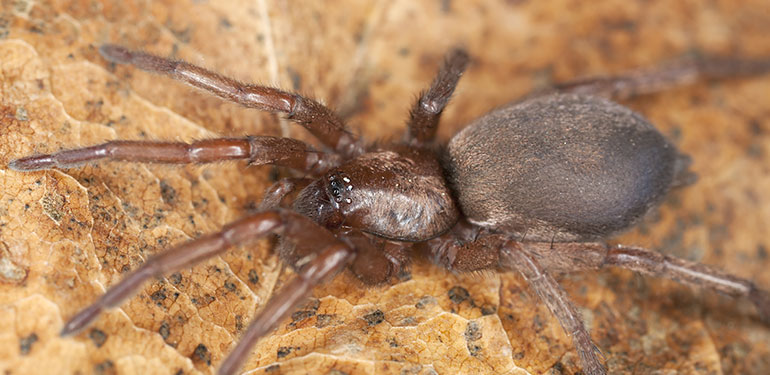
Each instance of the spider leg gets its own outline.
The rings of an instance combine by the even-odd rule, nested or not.
[[[759,288],[751,281],[722,272],[705,265],[661,254],[647,249],[620,245],[612,246],[597,242],[578,243],[520,242],[508,241],[504,235],[490,233],[461,221],[448,233],[425,243],[435,262],[451,270],[467,272],[501,266],[507,269],[515,269],[520,271],[557,317],[566,331],[572,334],[573,341],[580,354],[584,367],[594,367],[594,359],[588,350],[590,337],[579,331],[572,331],[570,327],[579,328],[573,320],[580,318],[569,313],[575,309],[567,306],[567,299],[549,275],[600,269],[609,266],[619,267],[645,274],[672,279],[691,286],[707,288],[735,297],[747,297],[756,307],[763,322],[770,325],[770,293]],[[498,253],[488,249],[502,249]]]
[[[596,354],[600,352],[593,342],[588,331],[583,324],[582,318],[569,299],[566,293],[554,279],[525,248],[524,244],[509,240],[500,250],[500,265],[504,268],[518,271],[527,281],[530,286],[556,317],[565,331],[572,337],[573,343],[580,357],[584,374],[607,374],[606,370]]]
[[[289,119],[303,126],[325,144],[346,157],[354,156],[363,152],[362,146],[356,137],[345,130],[343,121],[329,108],[311,99],[292,93],[269,87],[252,84],[246,84],[189,63],[160,57],[139,51],[133,51],[117,45],[105,44],[100,47],[100,52],[104,58],[112,62],[131,65],[149,72],[168,75],[172,78],[210,92],[222,98],[248,107],[270,112],[285,113]]]
[[[354,229],[345,229],[340,232],[336,232],[337,235],[346,239],[356,250],[357,257],[350,263],[349,267],[353,274],[366,285],[378,285],[387,282],[401,271],[405,267],[409,260],[407,250],[411,245],[407,243],[398,243],[392,242],[375,237]]]
[[[353,255],[352,249],[340,241],[328,246],[312,260],[299,269],[297,276],[290,281],[270,299],[260,313],[256,316],[242,336],[234,349],[222,363],[218,371],[219,375],[232,374],[239,369],[257,340],[271,330],[282,320],[295,310],[300,303],[309,295],[313,288],[338,271],[350,260]]]
[[[508,240],[505,235],[491,233],[465,222],[460,222],[449,232],[424,244],[435,262],[451,270],[467,272],[500,267],[506,270],[514,270],[519,272],[556,317],[567,334],[571,336],[574,345],[580,357],[584,373],[592,375],[607,374],[597,355],[601,353],[593,342],[578,312],[570,301],[566,293],[545,268],[539,263],[535,253],[529,250],[526,243]]]
[[[316,249],[325,249],[322,255],[334,248],[334,255],[342,252],[341,248],[346,249],[344,259],[339,259],[339,255],[307,256],[301,265],[293,265],[300,269],[330,272],[326,269],[333,258],[344,264],[352,253],[348,247],[335,239],[333,235],[304,216],[289,210],[271,210],[248,216],[225,226],[220,232],[204,236],[153,256],[123,280],[109,288],[105,294],[90,306],[79,312],[65,324],[61,332],[62,336],[75,334],[88,326],[105,309],[117,306],[125,299],[131,296],[150,278],[170,273],[222,253],[230,247],[271,234],[280,234],[286,237],[304,240],[315,238],[322,239],[315,241]],[[321,265],[317,259],[322,259]]]
[[[477,226],[471,224],[462,219],[448,232],[438,237],[416,245],[418,249],[428,252],[433,262],[451,271],[464,272],[471,272],[498,267],[499,262],[499,252],[489,249],[498,249],[505,243],[506,239],[504,235],[491,234]]]
[[[609,246],[602,243],[558,243],[552,245],[545,243],[532,243],[527,246],[545,268],[552,272],[561,273],[598,269],[609,266],[618,267],[649,275],[668,278],[691,286],[711,289],[735,297],[747,297],[756,307],[764,323],[770,324],[770,293],[759,288],[751,281],[728,274],[703,264],[687,261],[642,248],[621,245]]]
[[[178,142],[134,141],[112,141],[95,146],[61,151],[52,154],[36,155],[14,160],[9,163],[10,168],[21,171],[34,171],[56,167],[67,168],[78,166],[85,163],[103,159],[134,162],[179,164],[198,163],[207,163],[239,159],[248,159],[252,165],[270,164],[288,167],[311,173],[318,174],[339,162],[337,155],[314,151],[311,147],[300,141],[288,138],[261,136],[238,138],[223,138],[203,140],[190,143]]]
[[[443,110],[449,101],[461,76],[469,63],[469,57],[466,52],[460,49],[455,49],[450,52],[428,90],[422,93],[410,112],[410,118],[408,124],[407,141],[413,144],[420,144],[431,141],[435,135],[440,117]]]
[[[770,324],[770,295],[767,291],[760,289],[752,282],[720,271],[705,265],[665,255],[642,248],[619,245],[610,248],[602,266],[614,266],[629,269],[634,271],[659,277],[666,277],[688,285],[710,289],[735,297],[745,296],[756,306],[761,318],[766,324]]]
[[[313,181],[312,179],[304,178],[283,178],[272,185],[266,190],[262,201],[258,207],[258,210],[263,211],[278,208],[283,198],[294,191],[307,185]]]
[[[770,59],[749,60],[726,57],[706,56],[708,57],[685,57],[656,67],[633,70],[615,76],[598,76],[582,78],[557,84],[552,88],[531,94],[526,97],[537,96],[557,92],[575,93],[601,96],[618,100],[624,100],[636,96],[658,92],[678,86],[692,84],[699,80],[732,78],[763,74],[770,72]]]

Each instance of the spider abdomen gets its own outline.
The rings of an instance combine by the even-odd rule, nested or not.
[[[601,238],[629,227],[662,198],[673,182],[678,152],[668,140],[640,115],[620,105],[601,98],[576,95],[549,95],[504,107],[479,118],[454,137],[449,143],[447,166],[448,174],[463,213],[474,224],[519,235],[534,241],[571,241]]]

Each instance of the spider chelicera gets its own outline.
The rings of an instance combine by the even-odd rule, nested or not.
[[[220,232],[198,238],[154,256],[65,324],[61,335],[73,335],[88,326],[103,310],[120,304],[150,278],[172,272],[218,254],[232,246],[271,234],[280,235],[278,251],[283,261],[295,269],[297,275],[268,301],[219,368],[221,374],[236,372],[254,344],[298,306],[317,285],[346,267],[366,285],[384,284],[407,265],[412,251],[424,251],[439,265],[455,272],[496,270],[520,273],[571,336],[586,374],[606,374],[590,336],[577,311],[551,274],[617,266],[751,299],[765,323],[770,321],[770,295],[750,282],[705,266],[636,247],[608,245],[600,241],[633,225],[672,188],[692,182],[687,159],[642,116],[600,96],[626,97],[693,81],[700,77],[725,77],[768,72],[770,62],[711,58],[691,58],[650,70],[641,70],[618,76],[573,81],[483,115],[452,138],[446,147],[439,147],[434,139],[439,119],[470,59],[463,50],[452,50],[428,90],[422,93],[411,111],[407,131],[400,142],[370,145],[346,130],[342,120],[324,105],[296,94],[269,87],[245,84],[193,65],[105,44],[99,51],[109,61],[133,65],[147,71],[164,74],[244,106],[282,114],[306,128],[325,145],[321,152],[298,140],[267,136],[211,139],[192,142],[111,141],[100,145],[13,160],[9,167],[22,171],[72,167],[102,159],[155,163],[205,163],[246,158],[253,165],[269,164],[298,170],[308,177],[283,179],[268,189],[257,212],[225,226]],[[288,209],[281,201],[296,190],[298,194]]]

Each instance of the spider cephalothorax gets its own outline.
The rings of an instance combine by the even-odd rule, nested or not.
[[[677,65],[614,77],[576,81],[501,108],[479,118],[453,138],[445,148],[436,147],[434,137],[440,116],[470,59],[462,50],[452,51],[429,89],[422,94],[413,109],[403,141],[369,146],[346,130],[341,120],[328,108],[310,99],[273,88],[241,83],[185,62],[166,59],[107,44],[99,50],[109,61],[131,64],[148,71],[165,74],[245,106],[281,113],[305,127],[326,146],[322,153],[295,139],[259,136],[205,140],[189,144],[178,142],[115,141],[95,146],[12,160],[10,167],[24,172],[55,167],[65,168],[100,159],[163,163],[202,163],[244,158],[257,165],[271,164],[295,169],[308,177],[283,179],[268,190],[258,211],[213,233],[171,249],[152,258],[65,324],[62,334],[73,334],[85,328],[102,310],[116,305],[136,291],[149,278],[171,272],[217,254],[234,245],[274,233],[282,237],[277,250],[283,260],[297,271],[297,276],[272,297],[251,324],[229,357],[220,366],[220,373],[235,373],[255,342],[296,308],[316,285],[347,266],[365,284],[385,283],[407,265],[411,251],[424,250],[439,265],[458,272],[486,270],[519,271],[572,337],[586,374],[606,373],[581,318],[551,274],[619,266],[751,299],[764,321],[770,320],[770,296],[750,282],[699,264],[665,256],[649,250],[594,242],[629,227],[659,202],[669,189],[688,182],[687,158],[641,116],[611,101],[594,96],[627,96],[680,84],[699,75],[719,77],[770,71],[770,63],[720,59],[686,60]],[[281,201],[293,191],[299,191],[292,205]]]

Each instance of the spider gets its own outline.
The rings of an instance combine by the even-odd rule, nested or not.
[[[229,224],[219,232],[200,237],[152,257],[65,324],[61,335],[72,335],[84,329],[106,309],[118,305],[152,277],[168,274],[223,252],[232,246],[272,234],[281,236],[277,249],[281,259],[295,270],[297,275],[268,301],[219,368],[220,375],[237,372],[253,345],[303,302],[313,288],[347,267],[364,285],[384,284],[406,267],[412,252],[424,252],[437,264],[456,273],[489,270],[520,273],[571,336],[586,374],[606,374],[595,346],[576,309],[552,275],[615,266],[747,298],[754,303],[763,321],[770,322],[770,295],[751,282],[702,265],[631,246],[605,244],[603,240],[632,226],[661,200],[670,189],[693,182],[687,157],[640,115],[603,97],[622,98],[690,82],[698,78],[758,74],[770,71],[770,62],[715,58],[686,58],[673,64],[611,77],[592,78],[565,83],[488,113],[470,124],[442,146],[434,139],[439,119],[471,58],[461,48],[450,51],[429,88],[421,94],[411,110],[405,134],[399,142],[368,144],[345,128],[342,120],[331,110],[312,99],[271,87],[245,84],[194,65],[108,44],[99,49],[107,60],[166,75],[247,107],[285,114],[287,118],[305,127],[325,145],[321,152],[296,139],[265,136],[211,139],[192,142],[111,141],[100,145],[17,159],[8,165],[19,172],[71,167],[103,159],[150,163],[207,163],[245,158],[252,165],[273,165],[295,169],[307,177],[282,179],[267,190],[257,212]],[[289,209],[283,199],[296,194]]]

